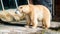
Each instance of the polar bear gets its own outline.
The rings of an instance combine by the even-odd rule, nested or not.
[[[26,14],[27,17],[28,15],[27,20],[27,25],[30,26],[28,25],[32,23],[33,27],[32,25],[32,28],[36,28],[38,24],[38,20],[41,21],[42,21],[43,28],[49,28],[50,26],[51,18],[51,14],[48,8],[42,5],[22,5],[18,7],[18,12],[19,10],[21,14],[22,13]]]

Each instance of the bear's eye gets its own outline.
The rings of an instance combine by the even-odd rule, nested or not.
[[[22,7],[19,8],[22,9]]]

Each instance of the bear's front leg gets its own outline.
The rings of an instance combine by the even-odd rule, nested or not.
[[[26,19],[27,23],[25,27],[29,28],[31,21],[31,20],[29,16],[29,15],[24,16],[26,17]]]
[[[35,16],[31,16],[31,21],[33,26],[31,27],[33,28],[37,28],[38,23],[37,16],[33,15]]]

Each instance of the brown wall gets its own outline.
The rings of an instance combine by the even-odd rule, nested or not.
[[[55,0],[55,19],[56,21],[60,21],[60,0]]]

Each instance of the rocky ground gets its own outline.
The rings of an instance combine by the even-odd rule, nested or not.
[[[0,25],[0,34],[60,34],[60,30],[59,32],[60,28],[60,22],[51,22],[51,28],[50,28],[46,30],[40,27],[41,25],[41,23],[39,23],[38,27],[36,29],[30,28],[28,28],[24,27],[26,23],[24,22],[26,21],[22,21],[20,22],[10,22],[12,23],[2,22]]]

